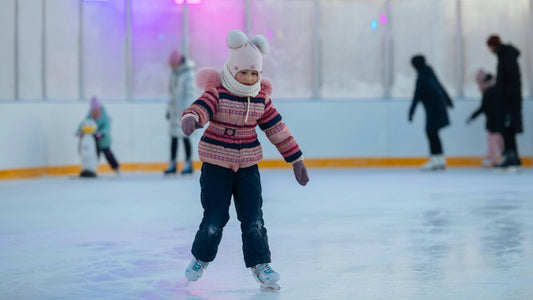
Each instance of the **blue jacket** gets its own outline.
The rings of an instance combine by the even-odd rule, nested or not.
[[[110,121],[105,108],[103,106],[101,109],[101,114],[99,118],[95,120],[98,126],[97,133],[96,131],[95,135],[100,133],[101,137],[98,141],[98,147],[101,149],[105,149],[110,147],[112,141],[110,131]],[[91,119],[91,112],[90,109],[85,119]],[[78,132],[81,132],[81,127],[83,123],[82,121],[78,127]]]

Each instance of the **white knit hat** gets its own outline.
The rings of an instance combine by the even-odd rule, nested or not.
[[[255,70],[261,73],[263,62],[262,55],[269,52],[269,46],[265,37],[261,35],[256,35],[249,39],[242,31],[236,30],[231,30],[227,36],[227,44],[230,48],[230,50],[226,62],[226,66],[232,75],[235,76],[240,70]]]

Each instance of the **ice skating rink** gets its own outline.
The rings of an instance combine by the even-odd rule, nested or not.
[[[425,173],[415,169],[310,169],[310,185],[301,188],[296,182],[290,169],[284,170],[262,170],[265,221],[272,253],[272,267],[281,274],[281,291],[262,291],[243,264],[239,225],[232,205],[230,222],[226,226],[217,257],[198,282],[192,282],[186,288],[183,272],[191,257],[190,247],[202,215],[199,199],[199,172],[191,177],[164,177],[159,174],[126,173],[119,177],[104,175],[99,179],[85,180],[62,177],[6,181],[0,181],[0,299],[403,299],[532,299],[533,290],[533,170],[525,169],[519,174],[500,174],[480,169],[450,169],[443,172]]]

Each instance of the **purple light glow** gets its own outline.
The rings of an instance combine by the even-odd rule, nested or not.
[[[200,4],[202,0],[174,0],[175,3],[179,5],[181,5],[186,1],[187,4]]]
[[[267,32],[267,39],[272,39],[273,37],[273,31],[272,29],[268,29]]]
[[[387,18],[386,14],[382,13],[379,18],[381,23],[384,24],[388,23],[387,22]]]

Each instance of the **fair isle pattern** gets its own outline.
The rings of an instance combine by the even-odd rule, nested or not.
[[[232,169],[236,171],[240,168],[250,167],[262,159],[262,151],[255,128],[259,126],[265,133],[267,137],[276,147],[287,162],[294,162],[301,158],[302,154],[298,145],[271,101],[263,86],[256,97],[240,97],[232,94],[221,85],[216,88],[207,89],[189,108],[185,110],[182,116],[189,114],[194,114],[202,125],[209,124],[202,137],[198,147],[199,156],[201,161]],[[244,120],[249,109],[247,122]],[[248,109],[248,99],[250,107]]]

